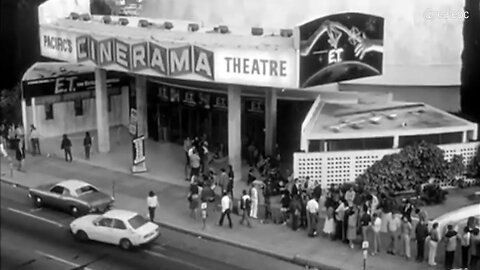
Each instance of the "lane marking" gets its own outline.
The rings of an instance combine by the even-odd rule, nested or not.
[[[78,264],[61,258],[44,252],[37,250],[35,250],[35,253],[52,260],[63,263],[72,267],[79,268],[83,265],[79,264]],[[93,270],[93,269],[86,267],[85,267],[81,269],[88,270]]]
[[[36,212],[43,210],[42,208],[34,208],[29,210],[31,213]]]
[[[7,209],[12,212],[14,212],[23,215],[40,220],[48,223],[52,224],[61,228],[65,226],[64,225],[58,222],[54,221],[41,217],[28,213],[23,211],[8,207]]]
[[[151,247],[154,249],[161,251],[165,251],[166,249],[162,246],[158,244],[153,244]]]
[[[153,251],[148,250],[144,250],[143,252],[149,254],[149,255],[164,259],[169,260],[173,262],[179,263],[179,264],[187,266],[194,269],[203,270],[207,270],[207,268],[204,268],[200,266],[178,259],[161,254]]]

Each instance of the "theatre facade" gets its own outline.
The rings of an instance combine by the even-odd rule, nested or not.
[[[60,100],[73,109],[64,109],[75,120],[74,109],[89,107],[98,135],[97,143],[100,152],[110,151],[109,126],[131,123],[134,108],[137,133],[158,140],[181,142],[186,136],[206,136],[212,147],[224,149],[235,171],[240,175],[242,151],[246,145],[253,143],[268,155],[272,154],[277,143],[282,147],[291,149],[290,154],[299,147],[301,123],[318,94],[316,87],[350,79],[381,75],[383,54],[383,18],[369,14],[353,13],[341,13],[327,16],[285,29],[269,30],[255,27],[241,30],[231,29],[224,25],[205,26],[197,22],[131,17],[102,16],[90,15],[87,1],[68,1],[68,9],[56,13],[48,12],[58,0],[49,0],[40,7],[40,44],[42,56],[92,69],[93,83],[88,89],[91,105],[86,106],[78,94],[80,87],[69,87],[62,90],[45,91],[31,88],[28,82],[24,83],[24,107],[32,106],[31,98],[42,94],[43,105]],[[38,103],[33,102],[36,122],[43,117]],[[93,126],[78,124],[75,131],[89,130]],[[55,118],[43,120],[46,126],[54,127]],[[58,73],[53,76],[56,81],[66,75]],[[41,125],[39,133],[47,135]],[[113,84],[108,80],[116,79],[119,83]],[[118,96],[113,103],[110,96]],[[112,107],[118,108],[118,112],[112,112]],[[67,134],[71,130],[59,129]],[[67,95],[71,98],[58,98]]]

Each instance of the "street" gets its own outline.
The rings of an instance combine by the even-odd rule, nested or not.
[[[184,235],[162,228],[161,230],[162,236],[147,247],[137,248],[132,251],[122,251],[118,247],[97,243],[79,243],[69,234],[68,225],[73,218],[66,214],[47,209],[35,209],[28,198],[26,190],[1,183],[1,269],[35,269],[39,270],[74,269],[88,269],[92,270],[105,269],[116,269],[120,270],[135,269],[186,269],[190,270],[215,269],[242,269],[227,262],[221,258],[209,258],[189,252],[187,247],[189,242],[198,249],[204,249],[206,254],[214,255],[220,251],[210,251],[217,248],[218,243],[208,244],[203,244],[203,248],[192,242],[201,241],[193,236]],[[247,254],[237,253],[241,256],[246,256],[251,260],[259,259],[258,269],[264,269],[261,257],[256,259],[254,254]],[[282,269],[295,269],[285,264]]]

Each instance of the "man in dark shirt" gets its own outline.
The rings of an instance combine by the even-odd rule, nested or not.
[[[417,255],[416,260],[420,262],[423,262],[424,258],[424,251],[425,241],[427,237],[429,234],[428,227],[426,222],[423,221],[418,223],[415,229],[415,238],[417,242]]]
[[[368,212],[368,207],[364,206],[363,213],[363,214],[360,220],[360,223],[362,230],[363,241],[368,241],[367,234],[369,226],[370,228],[371,222],[371,217],[369,213]]]
[[[72,162],[72,155],[71,150],[72,144],[70,140],[66,134],[63,134],[63,138],[61,144],[61,149],[64,150],[65,154],[65,160],[68,162]]]

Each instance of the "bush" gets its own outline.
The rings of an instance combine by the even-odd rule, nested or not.
[[[447,191],[441,189],[439,185],[433,184],[428,184],[426,185],[425,185],[422,191],[421,198],[421,200],[425,202],[427,205],[434,204],[439,204],[444,202],[448,193]]]

